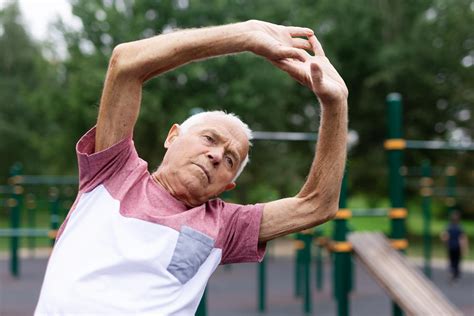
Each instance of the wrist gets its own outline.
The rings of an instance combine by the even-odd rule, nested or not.
[[[319,98],[318,98],[321,108],[322,108],[326,111],[332,111],[341,112],[347,111],[348,107],[348,105],[347,98],[336,99],[329,101],[323,101]]]
[[[244,51],[248,51],[252,52],[254,46],[252,42],[253,35],[258,31],[258,21],[256,20],[249,20],[241,22],[240,22],[236,24],[238,28],[238,32],[242,35],[242,40],[243,38],[242,44]]]

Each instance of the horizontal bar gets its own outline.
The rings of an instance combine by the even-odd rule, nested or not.
[[[50,236],[48,235],[51,230],[49,229],[37,229],[25,228],[11,229],[7,228],[5,229],[0,229],[0,237],[46,237]]]
[[[78,176],[56,176],[42,175],[38,176],[30,175],[20,175],[12,178],[15,184],[24,185],[67,185],[78,184]]]
[[[471,142],[467,144],[453,143],[448,142],[444,141],[430,141],[410,140],[406,140],[406,149],[420,149],[441,150],[445,150],[468,151],[474,151],[474,144]]]
[[[256,131],[251,132],[253,136],[253,140],[272,140],[295,141],[317,141],[317,133],[290,132],[274,132]]]
[[[352,211],[352,217],[383,217],[387,216],[390,209],[388,208],[374,208],[364,209],[360,208],[362,209],[351,209]]]
[[[411,177],[421,177],[423,176],[421,167],[408,167],[404,166],[401,170],[401,174],[404,176]],[[447,174],[446,167],[431,167],[431,177],[443,176]]]
[[[11,194],[13,191],[11,186],[0,185],[0,194]]]

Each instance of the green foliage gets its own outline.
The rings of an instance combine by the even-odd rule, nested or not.
[[[350,154],[351,194],[368,194],[374,206],[387,192],[386,158],[382,148],[386,127],[384,99],[388,92],[397,91],[403,94],[405,134],[408,139],[455,139],[460,137],[473,138],[474,77],[472,73],[474,56],[474,9],[471,0],[421,0],[399,1],[379,0],[357,1],[306,0],[284,1],[219,0],[155,1],[73,0],[73,12],[82,22],[83,30],[72,31],[64,23],[56,23],[67,44],[68,54],[67,59],[51,61],[41,56],[46,44],[32,42],[19,20],[18,8],[14,3],[0,12],[0,72],[0,97],[3,102],[0,117],[0,152],[2,156],[0,167],[4,176],[14,161],[22,161],[27,173],[76,173],[74,145],[78,138],[94,124],[109,56],[117,44],[149,37],[177,28],[202,27],[251,19],[260,19],[282,24],[312,27],[320,39],[328,56],[345,79],[350,91],[350,128],[358,132],[359,142]],[[253,130],[315,132],[319,127],[317,101],[311,93],[265,61],[250,54],[242,54],[193,63],[148,82],[144,88],[141,112],[134,137],[140,154],[155,170],[164,152],[162,143],[171,124],[183,120],[196,109],[222,109],[239,114]],[[304,180],[312,159],[314,144],[256,141],[251,156],[251,163],[239,180],[239,191],[232,196],[239,202],[281,197],[296,193]],[[407,153],[406,160],[409,165],[419,165],[422,159],[429,158],[434,166],[452,163],[460,170],[470,170],[459,175],[459,186],[473,186],[472,153],[438,153],[417,151]],[[465,208],[474,212],[472,205],[465,201]]]

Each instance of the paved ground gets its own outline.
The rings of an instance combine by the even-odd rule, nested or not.
[[[208,315],[212,316],[223,315],[262,315],[257,312],[257,266],[253,264],[240,264],[227,267],[220,267],[211,279],[208,288]],[[23,259],[21,267],[21,279],[13,279],[8,273],[8,261],[0,257],[0,316],[15,316],[32,315],[38,295],[46,265],[47,259],[43,258],[33,259]],[[293,297],[293,263],[291,258],[283,257],[269,258],[268,265],[268,290],[267,311],[265,315],[303,315],[302,302]],[[357,263],[356,272],[356,288],[351,297],[351,315],[391,315],[391,305],[389,300],[382,290],[367,274],[361,265]],[[472,263],[465,267],[469,272],[464,273],[463,278],[457,283],[450,285],[447,281],[447,276],[444,268],[438,262],[435,266],[433,280],[441,289],[444,294],[467,315],[474,315],[474,275]],[[320,293],[313,289],[313,315],[336,315],[335,304],[331,294],[330,271],[329,263],[326,261],[324,290]],[[314,288],[315,284],[314,278],[312,282]]]

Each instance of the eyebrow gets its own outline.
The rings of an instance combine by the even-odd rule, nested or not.
[[[207,128],[203,130],[202,129],[201,133],[205,133],[207,132],[212,134],[212,136],[222,142],[224,141],[224,137],[219,134],[215,129],[209,128]],[[231,148],[230,149],[229,147],[228,152],[236,161],[238,166],[240,164],[241,160],[239,155],[238,152]]]

